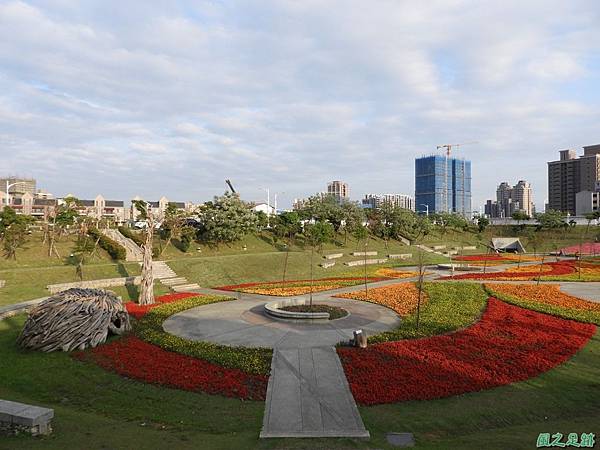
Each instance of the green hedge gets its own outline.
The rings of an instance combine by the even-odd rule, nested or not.
[[[144,240],[141,234],[134,232],[130,229],[126,227],[122,226],[118,226],[118,231],[124,236],[130,239],[136,243],[140,247],[144,244]]]
[[[218,302],[235,300],[231,297],[217,296],[200,296],[188,298],[172,303],[162,305],[152,309],[134,324],[134,332],[140,339],[158,346],[166,350],[179,353],[198,358],[229,368],[236,368],[248,373],[266,375],[270,373],[272,350],[264,348],[233,347],[208,342],[188,340],[165,332],[161,325],[167,318],[179,312],[192,308]]]
[[[102,234],[98,229],[93,228],[88,231],[88,234],[98,241],[99,245],[115,260],[126,260],[126,249],[115,241]]]
[[[419,331],[416,330],[416,312],[402,319],[401,325],[397,329],[369,337],[369,343],[375,343],[432,336],[451,332],[468,326],[478,320],[486,307],[488,295],[481,284],[477,283],[457,282],[447,282],[445,283],[424,283],[424,289],[428,296],[428,301],[422,305],[420,314]]]

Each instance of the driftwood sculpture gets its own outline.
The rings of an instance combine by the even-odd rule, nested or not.
[[[22,332],[17,341],[22,347],[49,352],[58,350],[69,351],[77,349],[82,350],[88,347],[95,347],[99,344],[105,342],[109,332],[120,335],[131,328],[128,314],[119,298],[113,293],[106,290],[73,288],[59,293],[41,303],[31,311]]]

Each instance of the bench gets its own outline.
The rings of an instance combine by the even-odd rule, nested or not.
[[[399,259],[403,260],[412,258],[412,253],[407,253],[403,254],[389,254],[388,257],[390,259]]]
[[[379,253],[376,251],[366,251],[364,252],[352,252],[351,255],[354,256],[375,256]]]
[[[0,424],[6,425],[11,429],[18,431],[26,431],[34,435],[45,435],[52,432],[51,421],[54,416],[54,410],[46,408],[15,402],[4,400],[0,400]]]
[[[335,266],[336,262],[334,261],[330,261],[332,262],[324,262],[319,265],[323,268],[330,268],[334,266]]]
[[[337,254],[331,254],[325,255],[322,257],[329,260],[331,259],[335,259],[343,257],[343,253],[335,253]]]

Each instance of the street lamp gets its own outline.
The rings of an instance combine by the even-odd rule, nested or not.
[[[270,228],[270,212],[271,207],[270,202],[270,189],[268,188],[260,188],[265,191],[266,191],[267,195],[267,228]]]
[[[429,205],[427,204],[420,204],[420,206],[425,206],[426,208],[426,215],[428,218],[429,212]]]
[[[10,197],[9,190],[10,188],[19,184],[26,184],[26,182],[20,181],[14,182],[16,183],[9,184],[9,180],[7,178],[6,183],[6,205],[7,207],[10,206]]]

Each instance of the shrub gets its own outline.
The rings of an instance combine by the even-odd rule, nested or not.
[[[269,375],[272,356],[272,350],[264,348],[233,347],[207,342],[191,341],[165,332],[162,325],[167,318],[179,312],[195,307],[217,302],[235,300],[231,297],[217,296],[200,296],[187,298],[177,302],[164,304],[152,309],[135,324],[134,331],[140,339],[156,345],[166,350],[202,359],[228,368],[239,369],[247,373],[261,375]]]
[[[126,249],[115,241],[102,234],[97,228],[93,228],[88,231],[89,235],[98,241],[99,245],[110,255],[112,259],[117,260],[126,260]]]
[[[141,234],[135,232],[128,228],[123,226],[119,226],[118,229],[121,234],[135,242],[140,247],[144,244],[144,240]]]

